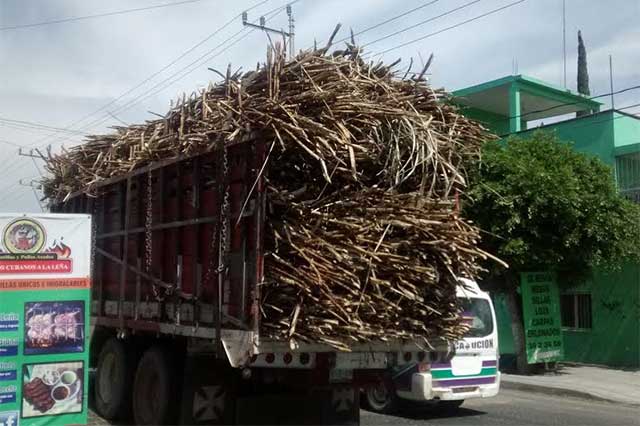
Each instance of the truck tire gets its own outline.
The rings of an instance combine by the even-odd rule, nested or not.
[[[175,424],[179,392],[173,361],[168,349],[157,345],[147,350],[143,355],[138,364],[133,385],[133,411],[135,423],[139,425],[164,425]]]
[[[390,414],[396,411],[398,407],[398,398],[392,385],[381,380],[377,385],[365,388],[363,401],[365,408],[377,413],[386,414]]]
[[[130,391],[133,377],[133,370],[134,366],[132,353],[128,351],[123,342],[111,337],[102,347],[98,358],[94,389],[95,410],[104,418],[108,420],[117,420],[126,419],[131,410],[131,395]]]

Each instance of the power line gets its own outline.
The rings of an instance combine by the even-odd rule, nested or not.
[[[244,32],[246,28],[243,28],[226,39],[220,44],[206,52],[195,60],[160,82],[142,94],[126,103],[116,110],[117,113],[127,110],[137,103],[142,101],[160,92],[190,74],[203,64],[225,52],[231,47],[248,37],[252,30],[239,39],[234,41],[228,46],[214,55],[210,55],[219,48],[223,47],[239,35]],[[265,22],[273,18],[286,9],[286,5],[273,9],[264,16],[274,15],[267,18]],[[300,0],[293,0],[289,5],[299,2]],[[157,92],[149,93],[158,87]],[[182,71],[187,71],[181,75],[179,75]],[[177,76],[179,77],[172,80],[170,80]]]
[[[231,41],[246,30],[245,26],[243,28],[192,62],[150,88],[145,92],[129,101],[114,111],[114,113],[118,114],[131,108],[140,102],[149,98],[160,92],[191,73],[206,62],[220,55],[239,42],[245,39],[253,30],[251,30],[241,38],[236,40],[224,49],[214,55],[209,55],[218,49]],[[102,117],[82,127],[83,131],[102,124],[107,121],[109,117]],[[286,6],[282,6],[271,11],[266,15],[276,13],[271,19],[281,12],[285,10]],[[301,0],[294,0],[290,5]],[[69,138],[64,138],[61,140],[69,140]],[[178,74],[186,70],[182,75]]]
[[[187,65],[181,68],[163,80],[162,80],[144,92],[131,99],[124,104],[112,111],[112,113],[119,114],[131,108],[140,102],[158,93],[186,76],[194,71],[205,62],[221,54],[240,41],[247,37],[251,31],[244,36],[234,42],[226,48],[212,56],[207,56],[224,46],[246,30],[245,26],[242,29],[226,39],[216,46],[203,54]],[[109,115],[105,114],[99,118],[81,127],[81,129],[86,130],[93,128],[104,123],[109,120]],[[265,16],[272,15],[268,20],[285,10],[286,6],[279,6],[266,13]],[[188,69],[190,67],[192,68],[174,80],[171,80],[182,72]],[[56,139],[58,141],[71,140],[68,137]],[[289,5],[299,2],[300,0],[293,0]],[[258,7],[261,3],[253,6]]]
[[[13,146],[18,148],[22,148],[25,146],[17,143],[2,139],[0,139],[0,144],[3,144]]]
[[[176,6],[204,1],[202,0],[183,0],[183,1],[167,3],[158,5],[136,8],[96,14],[74,17],[70,17],[34,23],[0,27],[0,31],[4,31],[28,28],[65,23],[111,16],[120,15],[156,9]]]
[[[65,128],[71,128],[102,111],[108,108],[124,97],[141,87],[148,82],[175,64],[186,56],[218,34],[242,16],[242,13],[239,13],[216,30],[189,48],[157,71],[153,73],[131,88],[122,93],[114,99],[109,102],[98,109],[76,120]],[[272,0],[262,0],[250,7],[247,11],[252,10]],[[57,132],[35,142],[34,144],[37,144],[42,141],[57,134]]]
[[[180,74],[185,69],[183,68],[157,83],[146,91],[139,95],[133,98],[114,110],[114,113],[119,114],[129,109],[146,99],[163,90],[170,85],[176,82],[178,80],[170,80]],[[107,115],[98,118],[84,126],[82,128],[86,130],[93,128],[102,124],[109,120],[109,116]],[[241,33],[245,31],[244,27],[243,29],[221,43],[214,48],[214,51],[222,46]],[[201,62],[201,58],[199,58],[187,65],[188,67]],[[235,42],[240,41],[245,38],[241,38]],[[159,90],[155,91],[153,90],[159,88]],[[168,81],[169,85],[165,85]],[[68,138],[63,139],[68,141]],[[186,74],[181,77],[182,79]]]
[[[629,118],[629,112],[624,114],[616,117],[615,116],[607,118],[600,120],[588,122],[582,124],[572,125],[571,130],[609,122],[612,121],[623,118]],[[522,130],[516,133],[506,133],[499,136],[501,137],[506,137],[532,131],[538,129],[542,129],[556,125],[566,123],[571,120],[564,120],[542,126],[533,127],[528,129]],[[614,109],[610,109],[602,111],[589,115],[582,116],[577,120],[585,120],[594,116],[610,111],[615,112],[633,108],[640,107],[640,102],[635,104],[629,105],[622,107]]]
[[[353,37],[355,37],[375,29],[394,21],[417,11],[433,4],[440,0],[433,0],[395,16],[377,24],[373,25],[353,34]],[[352,36],[347,36],[333,43],[337,44],[350,39]]]
[[[541,109],[530,111],[526,113],[507,117],[492,121],[490,122],[495,124],[500,122],[507,121],[512,119],[521,118],[526,116],[549,111],[567,106],[576,105],[582,103],[582,102],[596,99],[635,90],[640,89],[640,85],[636,85],[617,90],[619,91],[605,93],[594,96],[588,97],[584,97],[584,99],[580,101],[570,102],[561,103],[553,106]],[[629,106],[624,108],[630,108]]]
[[[82,132],[75,130],[70,130],[54,126],[47,125],[40,123],[23,120],[13,119],[8,118],[4,117],[0,117],[0,123],[6,124],[10,126],[14,126],[34,129],[53,130],[77,134],[79,133],[82,134]]]
[[[362,46],[363,47],[369,46],[371,45],[390,38],[405,32],[433,21],[440,18],[478,3],[483,0],[474,0],[436,16],[427,19],[420,22],[387,35],[367,43]]]
[[[514,2],[513,2],[499,8],[497,8],[485,13],[440,30],[426,35],[392,47],[374,55],[377,56],[382,55],[389,52],[423,40],[436,35],[444,32],[467,24],[485,17],[522,3],[527,0],[519,0]],[[473,3],[481,0],[475,0]]]

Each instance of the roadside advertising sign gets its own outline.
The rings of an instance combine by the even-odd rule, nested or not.
[[[87,423],[87,405],[91,247],[91,217],[87,215],[53,214],[4,214],[0,215],[0,426],[51,426]]]
[[[523,314],[526,348],[528,364],[559,361],[564,358],[563,340],[561,328],[559,293],[557,284],[553,274],[544,272],[531,272],[521,274],[521,291],[523,306]]]

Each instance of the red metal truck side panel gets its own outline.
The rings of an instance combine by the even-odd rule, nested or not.
[[[98,197],[90,199],[85,195],[76,195],[66,202],[51,207],[54,212],[84,212],[95,215],[97,255],[94,264],[93,313],[101,323],[110,326],[128,326],[148,330],[150,322],[176,323],[177,319],[170,314],[178,302],[193,307],[191,316],[181,316],[180,325],[197,324],[212,326],[216,324],[218,306],[222,307],[224,328],[257,328],[256,302],[258,295],[256,285],[262,278],[262,245],[261,238],[264,186],[261,178],[256,180],[263,165],[266,151],[262,143],[238,143],[227,149],[228,173],[225,180],[222,165],[222,153],[218,151],[173,162],[168,161],[133,172],[119,180],[110,181],[99,188]],[[219,243],[222,224],[220,218],[226,187],[229,203],[227,223],[228,246],[225,281],[219,289],[219,259],[225,252]],[[145,317],[140,308],[142,303],[159,303],[160,316]],[[144,273],[176,287],[176,291],[169,295],[159,286],[154,287]],[[147,252],[147,225],[151,225],[151,258]],[[148,207],[149,188],[153,203]],[[177,295],[180,291],[186,296],[181,300]],[[126,251],[126,262],[119,261]],[[151,223],[147,220],[150,207]]]

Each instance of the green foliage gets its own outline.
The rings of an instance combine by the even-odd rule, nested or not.
[[[504,142],[490,142],[485,145],[481,165],[470,172],[469,200],[465,204],[465,215],[483,229],[483,248],[509,263],[511,270],[507,273],[494,264],[489,265],[493,276],[504,276],[527,270],[552,270],[577,276],[597,265],[615,269],[626,259],[640,257],[640,207],[618,195],[611,169],[598,159],[574,151],[570,144],[561,142],[552,134],[539,131],[527,139],[511,138]],[[515,283],[512,278],[505,281]]]

